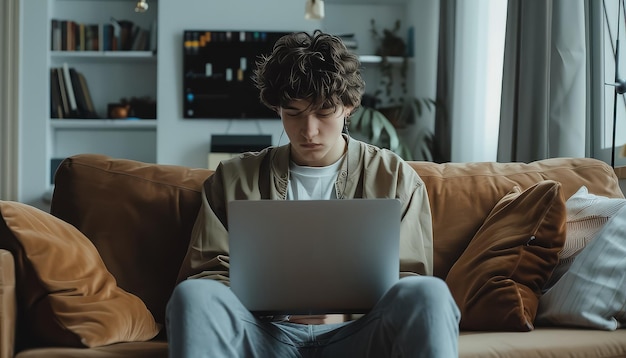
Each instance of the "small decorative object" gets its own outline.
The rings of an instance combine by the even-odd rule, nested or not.
[[[148,0],[139,0],[136,5],[135,9],[135,13],[136,12],[142,13],[147,11],[149,7],[147,1]]]
[[[109,118],[114,119],[156,119],[156,101],[155,101],[149,97],[136,98],[138,97],[131,97],[130,99],[122,98],[119,103],[110,103],[108,106],[108,114]]]
[[[323,0],[306,0],[305,11],[305,19],[313,19],[317,20],[319,19],[323,19],[325,15],[324,12],[324,4]]]
[[[114,119],[123,119],[128,117],[130,106],[129,104],[119,103],[112,103],[108,104],[108,114],[109,118]]]

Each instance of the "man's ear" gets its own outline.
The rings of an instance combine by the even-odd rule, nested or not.
[[[348,106],[344,107],[344,109],[343,117],[350,117],[353,112],[355,107],[353,106]]]

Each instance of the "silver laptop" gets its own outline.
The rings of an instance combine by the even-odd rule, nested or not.
[[[384,294],[399,278],[399,237],[401,214],[401,202],[395,199],[353,199],[349,200],[308,200],[304,201],[256,200],[233,201],[229,203],[228,214],[230,256],[230,275],[231,289],[245,306],[252,312],[259,315],[292,314],[361,313],[369,311]]]

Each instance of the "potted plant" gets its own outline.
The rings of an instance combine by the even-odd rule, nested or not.
[[[401,28],[400,20],[395,21],[393,28],[379,30],[374,19],[371,19],[371,35],[378,44],[376,54],[381,57],[380,70],[381,80],[371,99],[362,103],[366,109],[374,110],[383,115],[394,126],[396,135],[402,138],[408,138],[403,145],[403,151],[410,153],[414,160],[434,161],[434,134],[431,128],[419,119],[426,113],[439,108],[435,100],[428,98],[421,98],[408,96],[407,82],[408,66],[407,46],[404,40],[398,33]],[[402,58],[401,63],[393,63],[389,60],[394,57]]]
[[[362,139],[369,143],[391,150],[406,160],[414,160],[411,151],[405,143],[401,139],[396,129],[386,116],[374,108],[362,105],[357,108],[350,117],[349,126],[351,133],[357,133],[364,137],[356,139]]]
[[[400,83],[402,94],[406,96],[407,90],[406,80],[408,65],[408,59],[405,41],[398,35],[401,25],[400,19],[396,21],[392,30],[386,29],[379,31],[376,26],[375,20],[371,18],[371,27],[370,31],[374,40],[378,42],[378,47],[375,54],[381,57],[380,69],[381,77],[380,86],[373,95],[377,97],[384,93],[390,104],[396,104],[396,98],[393,94],[395,77],[394,74],[394,66],[388,57],[401,57],[402,61],[399,67]],[[398,101],[399,103],[404,99],[401,96]]]

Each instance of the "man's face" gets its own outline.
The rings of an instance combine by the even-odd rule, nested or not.
[[[291,143],[291,150],[292,160],[298,165],[319,167],[333,164],[343,155],[346,143],[342,135],[344,120],[353,109],[349,107],[337,106],[326,108],[312,109],[310,100],[295,100],[283,107],[278,107],[278,113],[282,120],[283,126]]]

